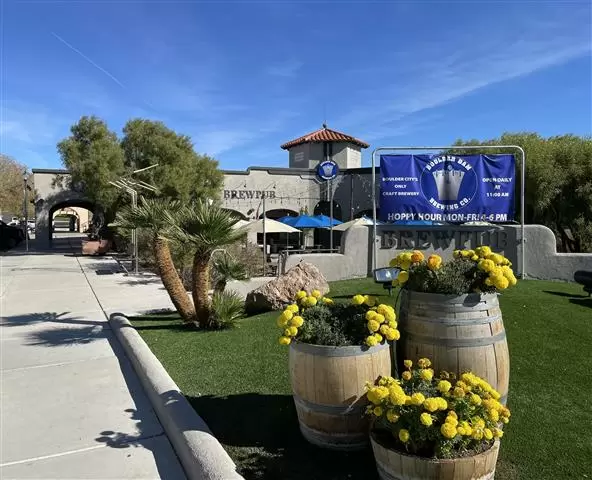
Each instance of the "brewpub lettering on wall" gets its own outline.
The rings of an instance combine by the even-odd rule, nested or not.
[[[224,190],[223,193],[224,199],[262,199],[265,195],[265,198],[270,199],[274,199],[276,196],[276,192],[273,190],[266,191],[262,190]]]

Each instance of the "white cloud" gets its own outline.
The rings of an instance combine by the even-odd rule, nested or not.
[[[543,69],[563,64],[590,53],[592,49],[590,31],[583,26],[569,30],[564,23],[554,23],[554,29],[549,24],[536,21],[531,24],[525,23],[523,30],[488,30],[488,35],[476,42],[468,42],[464,35],[438,46],[424,45],[408,68],[397,63],[397,71],[385,72],[383,65],[380,72],[375,72],[372,85],[367,86],[365,95],[380,100],[366,101],[357,97],[356,102],[365,105],[342,116],[337,122],[342,128],[357,129],[362,126],[376,130],[378,135],[385,124],[414,115],[422,114],[429,109],[437,108],[495,84],[526,76]],[[388,83],[388,78],[398,79]]]

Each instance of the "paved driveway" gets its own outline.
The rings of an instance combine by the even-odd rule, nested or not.
[[[43,253],[26,255],[20,251],[0,257],[0,331],[1,408],[0,413],[0,479],[44,478],[67,479],[180,479],[185,477],[168,440],[130,364],[109,327],[106,314],[115,311],[129,312],[170,307],[169,299],[156,277],[135,278],[112,272],[119,270],[117,263],[109,258],[79,257],[71,253]]]

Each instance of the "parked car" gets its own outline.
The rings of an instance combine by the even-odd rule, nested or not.
[[[0,249],[8,249],[12,248],[16,246],[24,240],[24,233],[22,229],[18,227],[11,226],[0,220]]]

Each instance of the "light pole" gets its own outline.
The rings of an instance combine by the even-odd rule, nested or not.
[[[27,203],[28,197],[27,193],[28,187],[28,174],[26,168],[23,172],[23,177],[24,199],[24,231],[26,251],[29,252],[28,231],[28,224]]]

